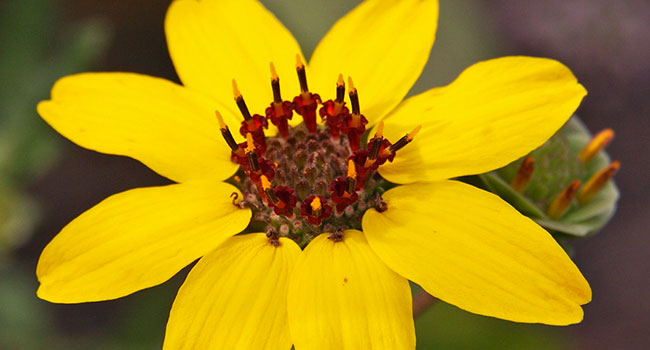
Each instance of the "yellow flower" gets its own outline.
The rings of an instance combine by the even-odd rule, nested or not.
[[[163,348],[289,349],[293,343],[297,349],[414,349],[415,340],[409,279],[436,297],[471,312],[515,321],[564,325],[580,322],[584,314],[580,305],[590,302],[591,292],[586,280],[549,233],[494,195],[449,178],[481,173],[506,165],[541,145],[570,117],[586,93],[567,67],[553,60],[528,57],[507,57],[480,62],[468,68],[450,85],[430,90],[401,102],[422,71],[434,41],[438,12],[436,0],[367,0],[335,24],[316,49],[305,70],[310,86],[293,78],[299,46],[288,31],[257,0],[176,0],[171,4],[165,22],[169,51],[183,86],[162,79],[127,73],[86,73],[63,78],[53,86],[51,99],[38,104],[39,114],[60,133],[82,147],[106,153],[133,157],[178,184],[135,189],[109,197],[68,224],[43,251],[37,268],[39,297],[53,302],[74,303],[115,299],[164,282],[185,266],[200,258],[178,293],[171,311]],[[345,162],[351,133],[336,142],[327,139],[323,125],[314,131],[291,127],[289,138],[312,132],[309,151],[324,155],[326,142],[332,159],[344,162],[336,171],[303,167],[303,172],[280,173],[303,162],[301,155],[280,136],[265,137],[275,156],[262,152],[259,134],[249,135],[248,144],[232,148],[243,169],[231,159],[231,150],[221,137],[241,121],[234,108],[245,103],[237,90],[238,104],[232,102],[231,78],[235,78],[250,110],[258,113],[274,101],[268,78],[269,62],[275,63],[274,79],[282,76],[282,93],[297,95],[298,104],[312,99],[309,90],[326,94],[343,85],[338,75],[352,76],[368,126],[386,123],[365,148],[377,141],[397,140],[410,130],[419,131],[415,141],[411,132],[395,148],[381,147],[381,159],[398,155],[377,169],[383,178],[399,185],[376,197],[369,197],[383,181],[369,163]],[[317,194],[318,176],[340,177],[345,198],[353,204],[325,216],[324,211],[342,201],[326,194],[309,200],[299,193]],[[295,185],[298,203],[292,212],[277,215],[287,197],[275,198],[282,178]],[[267,225],[269,235],[244,231],[252,218]],[[253,169],[266,159],[277,159],[275,180],[270,172]],[[360,123],[359,105],[352,100],[351,127]],[[238,172],[238,188],[224,181]],[[295,241],[300,239],[311,240],[303,251]],[[245,201],[233,206],[232,192]],[[220,110],[224,125],[214,117],[214,110]],[[293,125],[302,120],[294,114]]]

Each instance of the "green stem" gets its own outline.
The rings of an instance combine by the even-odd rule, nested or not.
[[[424,291],[420,291],[417,295],[414,296],[413,301],[413,317],[416,318],[420,316],[430,308],[438,299],[437,299]]]

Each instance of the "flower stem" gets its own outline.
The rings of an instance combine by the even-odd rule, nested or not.
[[[417,295],[414,296],[413,301],[413,317],[416,318],[420,316],[426,312],[438,299],[437,299],[424,291],[420,291]]]

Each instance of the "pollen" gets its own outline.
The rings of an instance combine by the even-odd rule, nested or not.
[[[313,212],[321,210],[322,206],[321,202],[320,197],[315,197],[313,201],[310,204],[311,207]]]
[[[255,145],[254,144],[253,138],[251,133],[247,133],[246,138],[246,147],[245,152],[248,153],[254,152],[256,149]]]
[[[387,162],[392,162],[397,152],[411,142],[421,127],[416,128],[393,144],[383,136],[384,124],[380,122],[373,136],[366,143],[368,121],[362,113],[360,91],[351,78],[347,78],[348,98],[346,102],[346,82],[341,74],[333,78],[331,88],[332,99],[323,102],[319,94],[309,90],[307,71],[301,56],[297,54],[295,67],[300,88],[292,99],[284,100],[280,90],[280,77],[273,62],[269,62],[271,90],[273,97],[263,115],[250,113],[236,80],[232,81],[234,100],[243,118],[239,131],[245,140],[237,144],[220,112],[215,111],[221,133],[232,152],[231,159],[241,167],[231,181],[243,194],[243,200],[233,202],[239,207],[246,207],[252,210],[251,230],[264,230],[271,238],[288,237],[304,247],[311,239],[322,233],[341,233],[348,229],[361,229],[361,220],[368,207],[386,210],[381,195],[389,184],[378,175],[377,169]],[[266,134],[269,122],[277,127],[278,135]],[[293,127],[289,122],[296,113],[303,122]],[[319,114],[323,123],[317,122]]]
[[[262,188],[265,190],[270,189],[271,185],[268,179],[265,175],[262,175],[260,176]]]
[[[353,160],[349,160],[348,163],[347,177],[350,178],[356,178],[356,171],[355,167],[354,162]]]

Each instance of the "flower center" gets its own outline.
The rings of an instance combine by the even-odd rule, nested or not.
[[[216,112],[222,135],[232,151],[231,159],[240,165],[240,170],[229,180],[241,190],[243,198],[233,195],[233,203],[240,207],[248,207],[254,212],[248,230],[266,232],[272,244],[277,244],[280,236],[289,237],[303,247],[314,237],[325,232],[330,233],[330,239],[336,241],[342,238],[342,231],[350,228],[361,229],[361,220],[364,212],[370,207],[382,211],[387,209],[380,195],[391,185],[377,174],[378,167],[388,161],[392,162],[397,151],[407,145],[419,130],[419,126],[393,144],[382,136],[383,122],[378,125],[375,135],[366,142],[368,136],[366,130],[367,120],[360,112],[359,97],[351,79],[348,79],[351,112],[344,101],[345,85],[342,75],[337,79],[335,99],[322,102],[320,95],[310,92],[308,87],[305,67],[298,55],[296,69],[301,89],[300,94],[288,101],[282,99],[278,76],[271,62],[271,84],[274,99],[266,109],[265,115],[251,114],[234,80],[233,89],[236,103],[243,117],[239,131],[246,141],[238,144],[220,115]],[[276,136],[266,136],[264,130],[268,129],[269,121],[279,129]],[[302,117],[303,122],[294,128],[289,123],[295,113]],[[319,125],[317,121],[317,111],[324,123]]]

